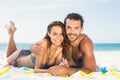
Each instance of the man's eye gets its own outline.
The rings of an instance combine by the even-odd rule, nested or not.
[[[66,27],[69,29],[71,27]]]
[[[75,29],[79,29],[81,27],[75,27]]]

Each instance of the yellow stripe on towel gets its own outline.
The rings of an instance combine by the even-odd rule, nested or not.
[[[0,71],[0,76],[1,76],[9,72],[10,70],[10,68],[6,68],[2,71]]]

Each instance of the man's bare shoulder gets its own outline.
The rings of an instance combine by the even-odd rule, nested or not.
[[[82,43],[91,42],[92,40],[87,36],[89,35],[83,34],[80,35],[81,41]]]
[[[93,51],[93,43],[91,39],[85,34],[82,34],[82,38],[83,37],[80,43],[81,49],[85,54],[89,54],[87,53]]]
[[[83,47],[85,47],[90,46],[88,47],[93,46],[93,42],[92,41],[88,36],[89,35],[83,34],[80,35],[81,37],[80,36],[81,40],[80,45]]]
[[[88,37],[88,35],[84,34],[80,34],[80,38],[83,39]]]
[[[75,46],[78,45],[82,46],[84,42],[85,43],[87,43],[85,42],[90,40],[88,36],[85,34],[80,34],[80,35],[74,43],[71,44]]]

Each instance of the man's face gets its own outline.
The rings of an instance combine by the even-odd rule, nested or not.
[[[66,22],[66,26],[65,24],[66,28],[66,32],[68,37],[71,42],[73,42],[78,38],[80,34],[83,29],[82,27],[81,29],[81,21],[79,20],[67,19]]]

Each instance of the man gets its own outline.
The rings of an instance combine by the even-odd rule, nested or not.
[[[72,61],[70,60],[68,60],[68,62],[70,66],[71,67],[64,67],[58,66],[54,66],[49,69],[49,73],[51,73],[53,75],[58,76],[66,74],[66,75],[70,75],[80,70],[86,73],[89,73],[95,71],[96,67],[96,63],[94,55],[93,44],[90,38],[86,35],[81,33],[83,30],[83,25],[84,21],[81,15],[77,13],[72,13],[68,14],[64,21],[64,22],[66,29],[67,36],[69,39],[71,43],[72,47],[72,51],[70,52],[73,52],[68,54],[72,54],[71,59],[72,57]]]

